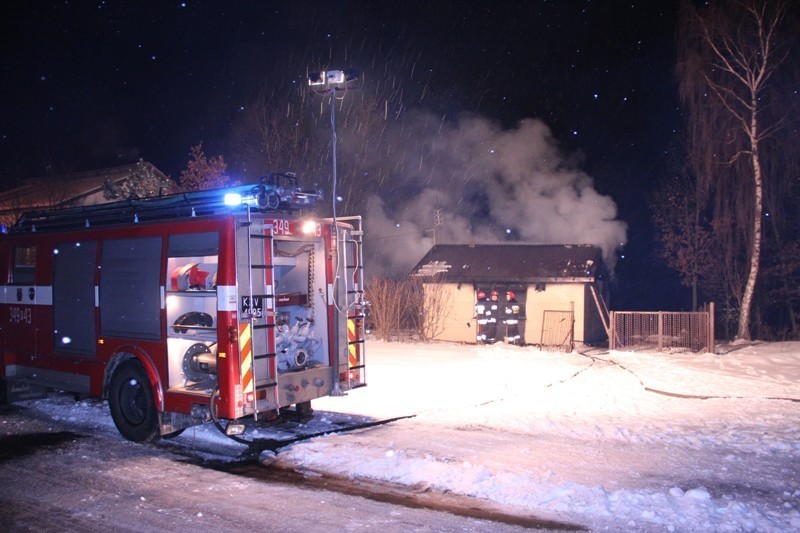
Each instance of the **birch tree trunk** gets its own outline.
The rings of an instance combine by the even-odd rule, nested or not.
[[[737,339],[750,340],[750,318],[754,293],[758,276],[760,262],[762,233],[763,197],[763,183],[762,172],[758,150],[758,126],[756,114],[757,102],[752,101],[753,109],[750,129],[751,151],[750,155],[752,160],[754,192],[753,235],[750,256],[749,274],[744,289],[737,335]]]

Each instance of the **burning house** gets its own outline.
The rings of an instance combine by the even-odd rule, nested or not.
[[[432,324],[433,337],[438,340],[475,343],[503,342],[569,348],[575,343],[590,343],[604,340],[607,334],[604,324],[607,314],[604,302],[607,273],[600,248],[589,245],[550,245],[493,244],[489,245],[435,245],[414,268],[412,274],[422,278],[427,302],[428,322]]]

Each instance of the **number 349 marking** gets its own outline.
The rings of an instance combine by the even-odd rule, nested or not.
[[[11,306],[9,309],[9,323],[14,324],[32,324],[32,309],[28,307]]]

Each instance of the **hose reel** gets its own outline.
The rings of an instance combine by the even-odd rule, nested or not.
[[[203,343],[198,342],[191,345],[186,351],[183,356],[182,363],[182,371],[187,381],[194,382],[206,381],[211,377],[217,375],[217,349],[215,344],[210,347]]]

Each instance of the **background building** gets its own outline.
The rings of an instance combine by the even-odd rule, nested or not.
[[[607,339],[605,302],[607,271],[599,248],[589,245],[542,245],[498,244],[494,245],[435,245],[413,269],[413,275],[422,277],[427,300],[441,302],[439,307],[428,306],[427,313],[440,313],[435,339],[460,342],[477,342],[478,326],[475,312],[479,291],[489,296],[497,290],[499,313],[497,342],[505,339],[503,320],[507,291],[512,290],[522,311],[519,326],[522,344],[571,347],[572,343],[592,343]]]
[[[159,194],[159,185],[169,186],[170,179],[150,163],[141,160],[135,163],[122,166],[65,174],[25,179],[18,187],[0,193],[0,223],[8,226],[13,225],[22,213],[42,208],[92,205],[133,196],[134,191],[141,189],[155,195]],[[141,184],[155,184],[156,187],[142,188]]]

